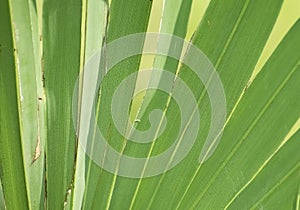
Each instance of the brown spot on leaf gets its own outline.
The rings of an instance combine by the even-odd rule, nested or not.
[[[32,164],[40,157],[41,153],[40,142],[40,137],[38,133],[37,144],[35,150],[35,151],[32,162],[31,164]]]

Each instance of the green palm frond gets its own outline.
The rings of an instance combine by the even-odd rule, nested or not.
[[[299,2],[290,0],[227,0],[196,1],[188,0],[65,0],[45,0],[41,1],[1,0],[0,8],[0,209],[171,209],[300,209],[300,158],[299,154],[300,80],[300,39]],[[217,101],[222,106],[222,95],[226,100],[225,116],[217,115],[213,105]],[[214,69],[217,74],[199,75],[193,68]],[[222,86],[213,86],[216,77]],[[171,151],[166,159],[160,158],[167,151]],[[103,145],[99,140],[99,135],[106,139]],[[194,54],[197,47],[202,57]],[[192,124],[199,115],[200,123]],[[215,93],[219,96],[214,99],[210,93]],[[152,87],[165,87],[166,91]],[[192,95],[194,102],[186,99]],[[187,114],[182,116],[182,110],[187,110]],[[221,93],[216,87],[223,87]]]

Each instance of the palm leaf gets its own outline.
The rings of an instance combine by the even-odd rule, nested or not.
[[[88,0],[65,1],[55,0],[33,1],[5,0],[0,2],[0,68],[0,176],[4,197],[0,194],[0,209],[241,209],[299,209],[300,204],[299,154],[300,97],[299,93],[300,69],[299,39],[300,29],[299,15],[291,16],[289,22],[284,24],[287,1],[255,0],[227,1],[211,0],[207,8],[208,1],[176,0],[151,1],[123,0],[100,1]],[[146,34],[160,18],[158,32],[170,35]],[[198,74],[194,69],[215,69],[217,74]],[[223,90],[213,89],[215,80],[222,83]],[[285,25],[283,33],[278,33],[278,27],[273,28],[277,19],[277,25]],[[150,70],[142,71],[147,65],[164,71]],[[166,151],[170,151],[168,159],[159,159]],[[99,132],[105,139],[105,144],[99,144]],[[217,100],[220,108],[217,114],[213,105]],[[114,59],[121,55],[127,58],[114,63]],[[195,54],[196,48],[201,50],[202,58]],[[129,58],[123,55],[135,51]],[[193,121],[200,116],[200,124]],[[155,53],[148,57],[145,52]],[[165,91],[155,87],[166,87]],[[222,106],[226,97],[226,107]],[[225,115],[217,115],[226,110]],[[184,157],[178,160],[183,151]],[[178,95],[183,102],[177,100]]]
[[[81,49],[81,15],[82,9],[81,1],[57,1],[45,0],[43,6],[43,69],[45,80],[45,90],[47,105],[47,122],[46,167],[46,176],[47,208],[52,209],[62,209],[68,197],[68,193],[72,186],[72,182],[74,171],[74,163],[76,147],[76,136],[72,120],[72,93],[80,69]]]
[[[42,206],[44,194],[43,189],[44,152],[43,151],[44,145],[43,122],[44,116],[41,68],[40,49],[37,10],[32,1],[3,1],[1,4],[1,21],[2,31],[9,32],[1,35],[1,64],[2,68],[1,73],[1,129],[0,133],[1,137],[1,176],[6,204],[7,208],[18,209],[38,209]],[[18,174],[18,178],[16,180],[16,174]]]

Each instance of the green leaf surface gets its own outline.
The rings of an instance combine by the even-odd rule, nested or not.
[[[79,74],[81,54],[81,33],[82,1],[78,0],[74,1],[45,0],[43,4],[43,68],[45,80],[45,89],[47,109],[47,122],[46,167],[46,177],[47,209],[62,209],[66,203],[68,196],[68,192],[72,187],[72,182],[74,171],[74,165],[76,145],[76,137],[72,117],[72,96],[76,80]]]
[[[107,41],[108,43],[120,37],[136,33],[146,32],[152,3],[151,1],[141,1],[132,0],[130,1],[120,0],[111,2],[110,9],[109,24],[107,34]],[[116,146],[115,149],[121,153],[126,146],[127,142],[119,135],[117,131],[111,131],[111,127],[113,124],[110,111],[110,104],[106,101],[112,101],[112,94],[118,84],[127,76],[131,73],[138,71],[139,63],[142,56],[136,55],[123,61],[117,65],[111,70],[107,81],[103,83],[101,91],[101,97],[99,107],[99,119],[98,124],[105,136],[108,136],[108,142]],[[121,204],[114,199],[114,193],[120,193],[115,191],[117,175],[112,174],[102,170],[97,184],[97,188],[94,199],[93,206],[98,206],[104,209],[127,208],[129,204],[121,203]],[[122,89],[123,95],[133,94],[135,84],[133,84],[127,89]],[[118,169],[118,165],[115,166],[116,173]],[[99,197],[100,193],[105,196]],[[109,119],[108,121],[101,119]]]
[[[192,0],[182,1],[184,0],[176,0],[172,1],[163,1],[163,8],[159,31],[159,33],[173,34],[174,35],[180,37],[184,39],[186,35],[187,31],[190,13],[192,4]],[[169,69],[173,72],[177,70],[178,63],[176,60],[175,62],[170,59],[168,59],[164,56],[156,55],[153,65],[153,68],[160,69]],[[150,85],[154,85],[160,82],[160,77],[152,74],[150,78]],[[148,104],[143,104],[139,114],[142,115],[144,107],[147,107]],[[148,93],[146,97],[147,97],[146,102],[151,100],[151,93]],[[162,40],[158,40],[157,46],[164,44]],[[172,48],[174,44],[171,42],[169,47]]]
[[[84,63],[88,63],[93,56],[101,49],[103,43],[106,30],[108,10],[108,3],[104,1],[87,1],[85,27],[85,35],[82,40],[85,45],[85,54]],[[98,180],[98,176],[90,176],[91,167],[93,167],[92,162],[93,160],[88,157],[80,144],[77,150],[76,172],[74,186],[73,209],[89,209],[94,199],[94,195]],[[89,121],[91,116],[92,107],[94,98],[92,97],[91,90],[95,91],[98,72],[87,72],[83,68],[82,77],[81,95],[80,118],[79,127],[77,128],[79,131],[79,140],[88,138],[89,127],[90,125]],[[97,62],[95,70],[98,70],[99,62]]]
[[[112,1],[109,7],[109,16],[106,34],[104,41],[108,43],[123,36],[146,31],[151,7],[151,1],[138,2],[135,0],[127,1],[120,0],[116,1]],[[116,176],[106,172],[101,169],[91,160],[87,157],[86,164],[86,170],[85,179],[87,180],[85,192],[82,204],[84,209],[100,208],[105,209],[112,208],[111,205],[115,205],[115,202],[111,200],[115,184]],[[112,123],[102,119],[110,119],[109,112],[110,114],[110,104],[104,103],[107,101],[111,101],[111,97],[116,85],[127,75],[138,70],[140,60],[140,56],[135,56],[130,58],[116,66],[112,71],[115,75],[111,77],[112,79],[102,84],[100,97],[98,100],[96,110],[101,110],[96,113],[99,118],[98,125],[103,128],[105,134]],[[118,134],[116,133],[111,135],[111,140],[114,140]],[[106,72],[100,69],[100,77]],[[90,26],[87,31],[93,28],[92,22]],[[94,129],[93,126],[89,132],[92,133]],[[89,88],[82,91],[86,91],[89,92]],[[133,92],[134,84],[132,85],[132,92]],[[127,92],[129,90],[123,90],[123,92]],[[100,20],[104,20],[102,16]],[[136,5],[133,8],[132,5]]]
[[[38,209],[42,208],[44,200],[43,185],[44,155],[43,151],[44,145],[43,124],[43,114],[41,64],[39,44],[38,15],[33,1],[15,1],[4,2],[2,8],[4,8],[3,26],[7,28],[2,31],[9,31],[3,41],[4,51],[0,53],[3,60],[0,66],[10,67],[0,72],[2,73],[1,79],[6,81],[1,82],[2,87],[1,90],[5,91],[2,95],[6,95],[3,106],[1,110],[6,112],[2,117],[6,115],[7,123],[1,120],[1,125],[6,125],[1,129],[7,129],[0,132],[4,135],[0,138],[3,142],[8,141],[14,142],[7,145],[3,145],[3,156],[0,161],[6,162],[9,157],[6,153],[16,153],[24,160],[19,160],[18,157],[14,158],[15,166],[22,165],[23,168],[14,168],[14,173],[10,174],[11,178],[9,178],[15,182],[8,187],[3,179],[4,191],[7,208],[28,209]],[[18,184],[25,178],[25,184],[20,193],[24,190],[28,191],[23,195],[18,195],[19,198],[9,196],[18,196],[10,192],[6,192],[6,188],[15,187],[14,184]],[[14,122],[14,127],[9,126],[9,121]],[[4,166],[1,166],[2,170],[10,170]],[[21,200],[23,196],[27,197],[27,201]],[[17,186],[18,191],[23,185]],[[6,91],[10,91],[10,95],[8,96]],[[18,177],[11,174],[20,174]],[[5,101],[9,103],[5,107]],[[18,152],[20,145],[22,150]],[[3,173],[4,179],[6,175]]]
[[[299,91],[297,91],[297,80],[299,80],[299,60],[300,56],[296,53],[300,43],[298,38],[300,22],[299,21],[294,26],[256,78],[247,90],[225,128],[222,140],[213,157],[205,164],[200,168],[198,177],[193,182],[203,189],[201,193],[195,196],[191,195],[193,186],[185,197],[193,200],[193,207],[202,208],[223,208],[233,202],[246,187],[251,186],[251,183],[267,165],[280,151],[286,142],[285,137],[300,116]],[[272,185],[273,178],[276,183],[276,178],[270,176],[264,179],[266,185]],[[289,164],[285,164],[280,170],[283,174],[290,171]],[[297,161],[295,157],[291,163],[292,167],[296,167]],[[203,178],[204,174],[210,177],[208,181]],[[286,107],[294,107],[287,110]],[[251,198],[257,198],[253,194]],[[289,151],[283,154],[288,155]],[[217,195],[219,200],[215,199]],[[238,130],[235,128],[239,126]]]
[[[251,183],[247,184],[243,190],[228,207],[228,209],[238,209],[253,208],[253,209],[262,207],[268,209],[292,209],[296,207],[298,186],[299,184],[299,178],[300,162],[298,153],[300,132],[299,131],[292,137],[283,143],[285,144],[280,146],[280,150],[276,152],[268,162],[262,171],[254,177]],[[270,178],[270,174],[272,174],[272,178]]]
[[[194,8],[200,5],[207,5],[208,1],[178,0],[147,0],[45,0],[41,1],[1,0],[0,5],[0,196],[0,209],[78,209],[155,209],[300,209],[300,159],[299,152],[300,94],[299,90],[300,72],[300,19],[297,20],[256,76],[252,73],[262,66],[263,51],[270,54],[270,34],[275,34],[278,30],[274,25],[282,24],[281,9],[284,0],[211,0],[207,8]],[[110,50],[110,44],[125,36],[149,31],[161,17],[159,31],[185,39],[191,35],[191,44],[200,49],[210,61],[209,65],[193,54],[193,46],[177,42],[175,38],[169,41],[159,38],[148,42],[142,35],[131,43],[123,41],[120,48]],[[199,79],[195,69],[213,65],[223,86],[226,99],[226,121],[224,125],[221,117],[216,118],[210,89],[215,75],[205,75]],[[126,58],[111,67],[111,60],[133,49],[143,53],[151,48],[159,52],[165,45],[169,56],[137,54]],[[165,70],[157,74],[154,69],[144,74],[142,68],[151,63],[153,68]],[[195,127],[199,128],[195,143],[188,145],[186,141],[193,141],[191,132]],[[182,161],[171,168],[183,150],[189,151]],[[159,155],[172,148],[170,156],[159,160]],[[99,148],[99,130],[106,141]],[[186,89],[187,85],[195,100],[195,104],[187,99],[190,93]],[[156,168],[162,172],[153,176],[146,174]],[[167,87],[170,92],[153,89],[152,86]],[[200,123],[192,123],[199,113]],[[211,133],[210,128],[218,125],[218,129]],[[284,28],[284,34],[290,26],[291,20]],[[187,65],[193,60],[200,65]],[[175,99],[179,95],[183,102],[179,103]],[[151,162],[152,157],[158,158],[159,162]],[[146,89],[136,95],[142,86]],[[182,115],[182,110],[188,110],[188,114]],[[148,134],[136,140],[141,133]],[[132,74],[132,80],[124,82]],[[195,23],[200,23],[194,32]],[[162,110],[157,118],[157,110]],[[141,160],[132,164],[131,160]],[[117,97],[115,91],[120,87]],[[168,78],[164,73],[172,76]]]
[[[0,74],[0,94],[2,99],[0,102],[0,146],[1,150],[0,157],[0,174],[3,187],[4,197],[6,201],[6,205],[8,209],[28,209],[28,200],[26,188],[25,174],[23,164],[21,137],[20,126],[19,121],[20,117],[18,112],[19,108],[18,102],[20,98],[19,89],[17,92],[17,77],[18,73],[16,67],[17,65],[14,59],[16,53],[13,39],[12,20],[10,16],[9,1],[1,1],[0,4],[1,15],[0,19],[1,23],[0,26],[2,31],[7,31],[6,34],[1,33],[0,42],[1,45],[0,58],[1,69]],[[19,174],[18,179],[13,175]]]
[[[173,1],[163,1],[162,10],[163,8],[160,26],[158,33],[174,35],[183,39],[187,38],[186,37],[191,9],[192,4],[192,0],[183,1],[181,0],[177,0]],[[164,69],[174,73],[177,71],[179,62],[171,58],[167,58],[166,56],[160,55],[155,55],[152,67],[154,69]],[[142,102],[133,100],[133,107],[140,105],[140,108],[138,108],[138,113],[131,113],[136,119],[140,119],[143,115],[150,103],[155,93],[154,91],[146,91],[144,96]],[[155,74],[152,73],[149,78],[145,78],[145,76],[141,78],[142,82],[139,82],[144,86],[148,87],[153,86],[159,86],[161,79],[161,73],[159,74],[155,73]],[[158,47],[162,45],[166,45],[165,40],[158,38],[156,46]],[[176,43],[171,40],[168,46],[170,50],[174,48]],[[179,48],[177,55],[179,58],[182,52],[183,44],[180,46],[175,46]],[[166,99],[158,99],[161,101],[168,100]],[[137,110],[133,110],[134,112]]]
[[[192,1],[188,0],[182,1],[164,1],[163,6],[163,13],[159,32],[164,33],[171,34],[178,37],[185,38],[191,9]],[[116,182],[119,189],[114,195],[116,205],[116,209],[120,208],[129,204],[129,209],[133,209],[139,192],[139,188],[142,182],[142,179],[132,180],[128,180],[128,178],[118,177]],[[148,116],[148,112],[153,109],[153,104],[166,104],[169,97],[162,95],[159,97],[154,97],[156,92],[152,90],[146,91],[146,95],[144,97],[135,119],[145,120],[142,118],[146,111]],[[154,69],[165,69],[175,75],[179,64],[177,60],[160,55],[155,55],[153,66]],[[134,144],[127,140],[128,142],[124,150],[124,154],[129,154],[135,156],[142,155],[146,157],[150,156],[151,151],[137,149]],[[157,74],[152,74],[149,82],[149,86],[154,86],[159,85],[160,82],[164,83],[167,81],[161,80],[161,75]],[[179,49],[176,53],[179,58],[183,48],[183,42],[181,46],[176,46],[177,42],[172,39],[167,47],[171,50],[175,47]],[[157,42],[157,46],[164,45],[166,44],[163,39],[158,38]],[[138,129],[146,130],[140,122],[136,125]],[[165,107],[159,107],[163,109]],[[150,106],[150,109],[147,107]],[[134,135],[134,131],[132,135]]]
[[[212,1],[209,6],[196,33],[193,38],[192,42],[205,53],[214,65],[222,80],[226,95],[228,115],[232,112],[234,106],[249,79],[278,14],[282,2],[277,1],[275,5],[273,1],[228,1],[224,2],[218,1]],[[201,125],[197,139],[197,141],[188,156],[178,165],[172,170],[160,176],[147,179],[143,179],[134,208],[139,209],[147,203],[147,208],[152,209],[173,209],[186,198],[190,198],[190,196],[185,197],[187,189],[197,174],[198,162],[199,156],[205,140],[210,123],[210,107],[209,99],[203,90],[201,82],[195,79],[197,77],[187,67],[183,66],[182,70],[180,70],[179,75],[188,84],[198,100],[201,119]],[[167,113],[167,120],[173,123],[166,129],[164,138],[160,137],[161,141],[172,139],[178,130],[176,123],[180,122],[180,118],[170,114],[176,112],[176,107],[171,100]],[[170,143],[163,143],[154,147],[152,154],[157,154]],[[264,8],[268,8],[268,15],[262,16],[261,22],[254,24],[258,15],[265,13]],[[149,107],[149,110],[159,107],[163,109],[164,105],[158,102]],[[199,176],[207,182],[210,176],[204,175]],[[198,189],[191,192],[196,195],[200,188],[195,184],[193,186]],[[144,120],[142,117],[140,122],[147,121],[148,116],[146,111]],[[161,197],[169,201],[170,202],[162,202]],[[189,201],[182,206],[190,206]]]

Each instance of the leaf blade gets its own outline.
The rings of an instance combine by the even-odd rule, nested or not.
[[[81,21],[82,3],[80,0],[74,1],[67,1],[45,0],[43,4],[43,68],[45,79],[45,90],[47,105],[47,112],[46,117],[47,121],[46,166],[46,178],[47,184],[46,188],[47,196],[47,208],[52,209],[62,209],[66,203],[65,203],[68,198],[68,192],[72,187],[72,182],[74,171],[74,164],[76,144],[76,136],[72,118],[72,95],[76,80],[79,74],[81,57],[80,53],[81,41]]]

